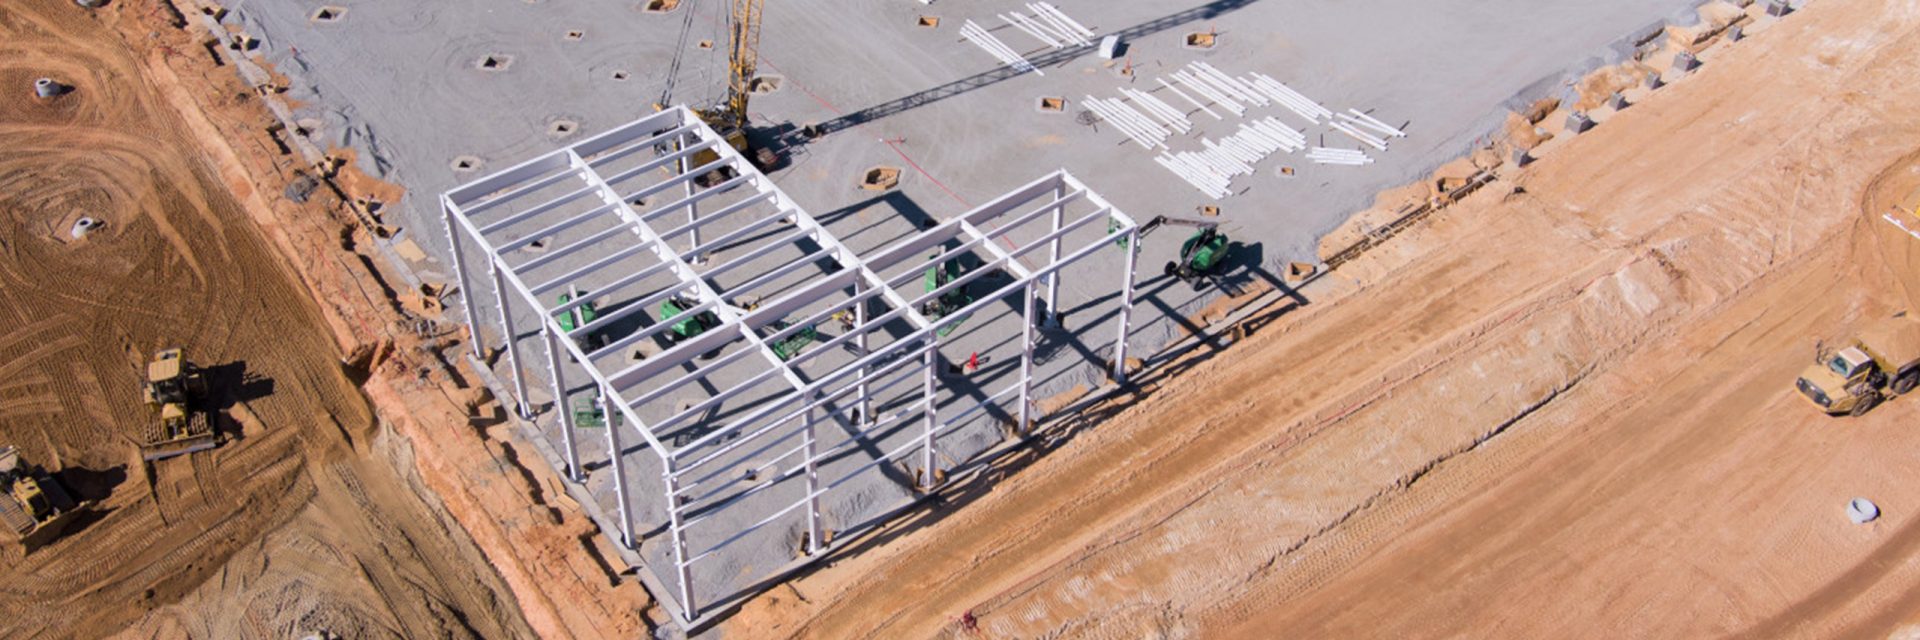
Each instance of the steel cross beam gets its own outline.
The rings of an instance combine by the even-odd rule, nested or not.
[[[606,418],[619,506],[618,537],[623,545],[637,544],[619,430],[633,428],[663,462],[667,518],[683,622],[700,619],[691,565],[755,530],[805,508],[806,552],[813,557],[833,549],[820,512],[823,495],[888,460],[919,457],[919,484],[932,485],[941,470],[934,438],[969,421],[986,407],[1018,398],[1019,431],[1031,429],[1034,327],[1040,316],[1055,316],[1061,270],[1117,242],[1128,248],[1112,374],[1123,381],[1138,238],[1136,223],[1069,173],[1053,172],[952,219],[863,255],[852,251],[687,108],[677,106],[448,191],[441,199],[476,354],[484,348],[474,294],[461,235],[478,244],[495,288],[520,407],[526,403],[509,288],[538,315],[570,471],[579,469],[561,351],[568,353],[591,378]],[[939,416],[939,330],[1014,294],[1022,297],[1021,361],[1015,385]],[[721,325],[645,360],[608,373],[597,359],[671,327],[664,319],[589,354],[576,339],[682,292],[698,301],[687,313],[712,312]],[[852,439],[919,420],[913,438],[833,481],[820,477],[828,461],[847,452],[853,439],[838,444],[816,440],[821,419],[845,420],[849,406],[857,407]],[[804,478],[807,492],[796,504],[752,513],[759,523],[721,531],[720,543],[691,554],[688,529],[733,506],[784,478]],[[593,293],[604,296],[668,273],[675,284],[645,293],[637,303],[566,331],[557,318],[596,298],[585,293],[549,309],[539,298],[552,290],[614,278]],[[720,370],[758,357],[773,366],[650,427],[638,410]],[[776,376],[787,383],[743,418],[731,419],[735,434],[716,429],[672,447],[658,436],[750,391]],[[986,264],[932,291],[907,296],[901,289],[921,267],[890,277],[895,268],[925,259],[924,252],[956,240],[960,246],[937,252],[933,264],[971,251],[983,252]],[[1014,278],[938,321],[920,314],[918,304],[975,282],[998,268]],[[771,345],[851,309],[853,328],[784,360]],[[833,272],[782,288],[751,310],[736,308],[727,296],[774,285],[825,259],[838,266]],[[707,482],[771,451],[781,454],[755,468],[786,468],[772,479],[745,489]],[[797,367],[843,346],[857,349],[855,358],[808,382]],[[505,253],[562,234],[584,237],[512,266]],[[916,410],[873,416],[874,402],[915,381],[920,389],[904,392]],[[753,265],[805,237],[820,247],[777,267],[761,269]],[[1103,219],[1112,220],[1103,237],[1068,253],[1066,237]],[[714,251],[750,239],[754,246],[701,273],[692,266]],[[868,340],[896,320],[913,324],[913,331],[872,350]],[[672,176],[624,195],[613,186],[659,168]],[[523,274],[572,258],[568,272],[529,287]],[[709,235],[703,228],[764,205],[774,210]],[[692,363],[702,354],[738,340],[747,346],[703,367]],[[630,203],[637,197],[674,192],[679,198],[641,213]],[[695,178],[725,166],[740,174],[711,187],[696,188]],[[659,262],[623,273],[598,276],[635,256],[651,253]],[[1044,226],[1039,238],[1015,247],[1007,236],[1037,220]],[[718,208],[698,206],[706,199],[746,189],[753,193]],[[619,221],[606,230],[566,233],[609,213]],[[652,153],[630,169],[602,173],[611,162],[642,152]],[[742,285],[722,289],[716,275],[750,267]],[[499,243],[490,238],[523,223],[540,229]],[[1093,212],[1067,220],[1067,210],[1083,199]],[[476,216],[512,205],[512,209],[482,224]],[[791,223],[789,231],[764,233],[775,222]],[[663,232],[652,224],[682,214]],[[684,366],[690,369],[663,382],[657,378]],[[699,164],[699,154],[709,152],[719,159]],[[873,300],[885,300],[887,310],[874,312]],[[595,195],[591,209],[573,204]],[[669,242],[689,235],[683,250]],[[568,180],[581,180],[585,188],[567,188]]]

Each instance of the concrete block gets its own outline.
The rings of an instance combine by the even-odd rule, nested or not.
[[[1693,53],[1683,51],[1677,53],[1673,61],[1673,69],[1683,72],[1689,72],[1701,65],[1698,59]]]
[[[1535,159],[1529,150],[1516,148],[1511,150],[1509,161],[1514,167],[1525,167],[1531,164]]]
[[[1607,102],[1607,106],[1617,111],[1623,110],[1631,106],[1631,102],[1628,101],[1624,94],[1616,92],[1610,96]]]
[[[1726,29],[1725,34],[1727,42],[1739,42],[1745,38],[1743,25],[1733,25]]]
[[[1573,111],[1568,116],[1565,127],[1568,132],[1575,134],[1579,134],[1591,129],[1595,126],[1594,121],[1585,112],[1579,111]]]
[[[1648,74],[1644,82],[1645,87],[1650,90],[1657,90],[1665,86],[1666,84],[1662,75],[1658,73]]]
[[[1793,8],[1787,0],[1770,0],[1766,6],[1766,15],[1774,17],[1782,17],[1792,12]]]

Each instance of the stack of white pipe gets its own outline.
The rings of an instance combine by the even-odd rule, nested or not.
[[[1027,8],[1032,11],[1034,17],[1030,18],[1014,12],[1014,17],[1026,23],[1037,31],[1045,33],[1063,44],[1051,46],[1059,48],[1069,44],[1081,46],[1092,46],[1095,33],[1048,2],[1027,3]],[[1044,42],[1049,38],[1041,37]]]
[[[1246,81],[1229,76],[1204,61],[1195,61],[1189,65],[1192,75],[1212,84],[1241,102],[1266,107],[1270,102],[1268,96],[1257,90]]]
[[[1022,72],[1030,71],[1043,76],[1045,75],[1017,52],[971,20],[967,20],[961,29],[962,36],[989,53],[1008,66]]]
[[[1276,152],[1294,152],[1306,148],[1306,134],[1288,127],[1269,117],[1242,124],[1236,133],[1218,141],[1202,140],[1205,151],[1163,153],[1155,161],[1174,172],[1196,188],[1216,200],[1231,195],[1231,181],[1237,176],[1254,174],[1256,165]]]
[[[1177,95],[1198,109],[1216,118],[1216,120],[1223,120],[1224,118],[1204,104],[1195,99],[1188,94],[1168,82],[1162,78],[1156,78],[1156,82],[1176,95]]]
[[[1315,123],[1332,118],[1335,113],[1273,78],[1259,73],[1252,73],[1253,85],[1258,89],[1295,113]]]
[[[1380,134],[1395,137],[1406,137],[1406,133],[1356,109],[1348,109],[1346,113],[1337,114],[1337,117],[1358,127],[1376,131]]]
[[[1119,90],[1144,111],[1158,119],[1174,130],[1182,134],[1189,133],[1193,127],[1186,114],[1147,92],[1123,87]]]
[[[1373,159],[1369,157],[1362,151],[1346,149],[1317,147],[1307,153],[1308,158],[1319,164],[1329,164],[1355,166],[1359,166],[1373,163]]]
[[[1236,101],[1213,86],[1209,83],[1204,82],[1187,70],[1173,72],[1169,77],[1191,89],[1216,105],[1221,107],[1237,116],[1245,116],[1246,108]]]
[[[1044,44],[1054,49],[1062,49],[1065,45],[1059,34],[1054,32],[1048,27],[1018,12],[1013,12],[1011,16],[1004,14],[997,15],[1001,20],[1039,40]]]
[[[1366,145],[1378,150],[1383,151],[1387,149],[1385,140],[1360,129],[1347,122],[1335,120],[1329,123],[1330,127],[1345,134]]]
[[[1156,162],[1174,173],[1203,193],[1217,200],[1231,195],[1230,185],[1231,177],[1202,158],[1208,154],[1189,152],[1184,152],[1179,154],[1162,153],[1155,158]]]
[[[1243,124],[1239,132],[1228,140],[1244,138],[1250,143],[1270,154],[1277,151],[1292,153],[1307,148],[1305,133],[1286,126],[1275,118],[1269,117]]]
[[[1169,134],[1166,128],[1150,119],[1119,100],[1101,100],[1088,95],[1085,103],[1088,108],[1123,132],[1136,143],[1150,150],[1156,147],[1166,148],[1165,141]]]

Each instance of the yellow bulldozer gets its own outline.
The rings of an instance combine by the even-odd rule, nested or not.
[[[0,446],[0,527],[14,536],[19,544],[30,551],[58,537],[66,527],[87,505],[75,502],[62,486],[43,470],[25,463],[13,446]]]
[[[181,348],[170,348],[157,353],[147,365],[147,377],[143,386],[144,400],[158,411],[158,422],[150,425],[140,443],[142,458],[149,462],[210,449],[220,445],[219,435],[212,425],[210,413],[206,405],[207,389],[205,372],[187,361]]]

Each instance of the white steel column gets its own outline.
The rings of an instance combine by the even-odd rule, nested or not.
[[[611,389],[603,386],[599,388],[600,397],[599,402],[608,436],[610,463],[613,473],[618,508],[621,542],[625,548],[634,548],[638,545],[634,537],[623,452],[623,447],[619,434],[621,423],[616,419],[614,395]]]
[[[858,405],[859,419],[855,421],[861,427],[874,424],[868,378],[872,370],[871,366],[861,366],[858,393],[860,397]],[[863,359],[869,352],[868,331],[865,326],[868,319],[868,300],[861,299],[854,306],[855,328],[859,332],[854,341]],[[857,280],[854,286],[856,299],[862,294],[865,286]]]
[[[825,547],[824,534],[821,520],[819,496],[821,491],[817,466],[817,442],[815,430],[815,409],[808,408],[803,415],[803,434],[807,499],[807,512],[808,542],[805,551],[806,555],[818,555]],[[818,394],[810,393],[803,396],[803,403],[810,407]]]
[[[545,337],[545,345],[549,356],[550,378],[555,399],[554,404],[562,429],[566,460],[565,476],[571,481],[579,482],[584,479],[579,460],[578,446],[576,440],[576,424],[568,401],[567,388],[564,378],[561,351],[557,336],[550,323],[543,323],[543,333]],[[609,415],[608,422],[612,421]]]
[[[1113,378],[1117,383],[1124,384],[1127,380],[1126,357],[1130,327],[1130,318],[1134,303],[1135,271],[1139,247],[1139,231],[1136,226],[1128,232],[1126,248],[1127,253],[1119,313],[1118,339],[1116,345]]]
[[[1046,326],[1051,328],[1059,326],[1058,288],[1061,271],[1056,269],[1047,276],[1046,311]],[[1065,202],[1053,207],[1051,219],[1052,232],[1057,233],[1063,226]],[[1049,264],[1059,263],[1062,244],[1062,238],[1057,236],[1050,242],[1049,257]],[[1064,198],[1067,186],[1063,184],[1054,189],[1054,200],[1057,202]]]
[[[671,540],[679,584],[680,597],[683,613],[686,620],[694,620],[697,609],[692,597],[691,574],[687,553],[684,527],[681,511],[677,462],[670,455],[666,459],[665,475],[667,507]]]
[[[1031,392],[1034,349],[1033,331],[1036,321],[1034,317],[1035,307],[1035,293],[1033,283],[1029,282],[1023,289],[1024,310],[1022,318],[1022,343],[1023,347],[1020,374],[1021,384],[1018,432],[1023,436],[1031,433],[1033,421]]]
[[[484,342],[478,327],[476,307],[477,303],[466,267],[460,240],[455,230],[455,213],[450,203],[443,197],[443,223],[446,229],[454,268],[459,284],[466,320],[470,346],[476,359],[484,361]]]
[[[528,392],[518,357],[517,335],[506,293],[507,286],[505,278],[496,261],[489,264],[494,283],[497,302],[505,334],[505,345],[516,394],[515,403],[517,414],[524,419],[532,416],[526,400]]]
[[[934,443],[934,438],[937,425],[937,404],[936,369],[940,360],[937,338],[929,337],[933,345],[924,356],[925,368],[923,387],[923,475],[924,489],[929,492],[935,489],[935,467],[937,459]]]
[[[690,179],[683,182],[688,214],[690,250],[696,249],[701,245],[700,234],[700,227],[692,224],[698,221],[698,203],[692,199],[696,192],[696,184]],[[694,169],[692,156],[684,156],[679,161],[679,173],[684,176]],[[692,256],[692,260],[695,264],[706,262],[699,254]],[[679,146],[683,149],[687,147],[685,135],[680,140]]]

